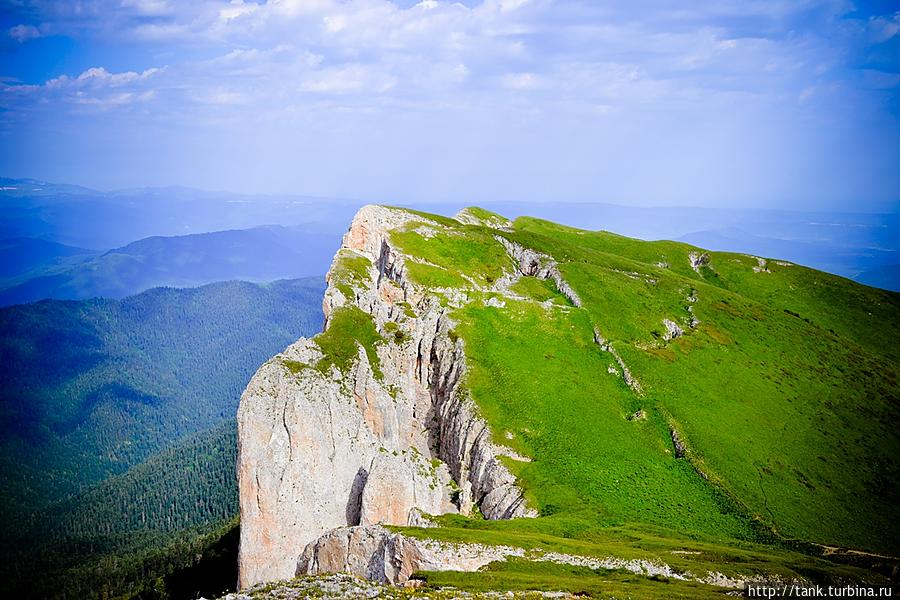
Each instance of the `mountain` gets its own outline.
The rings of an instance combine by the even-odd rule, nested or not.
[[[51,265],[62,259],[73,257],[87,257],[94,253],[89,250],[65,245],[50,241],[32,238],[14,238],[10,239],[0,240],[0,281],[6,279],[20,277],[34,271]]]
[[[714,598],[755,581],[886,584],[897,572],[900,532],[897,520],[900,435],[897,400],[900,396],[900,296],[778,259],[710,251],[679,242],[645,242],[602,231],[580,230],[532,218],[507,219],[479,208],[466,209],[453,218],[396,208],[367,206],[356,215],[329,272],[323,333],[296,342],[261,366],[243,393],[238,412],[240,530],[239,585],[264,585],[258,597],[283,597],[308,580],[274,585],[297,574],[320,575],[337,571],[388,583],[477,591],[546,590],[633,597]]]
[[[0,306],[30,302],[42,299],[82,299],[94,297],[121,298],[158,286],[190,287],[218,281],[237,279],[256,282],[287,278],[312,276],[324,272],[331,258],[335,244],[335,236],[295,227],[266,226],[258,228],[169,237],[156,236],[140,240],[119,248],[78,260],[67,259],[49,263],[45,261],[42,269],[32,269],[23,277],[7,281],[0,290]],[[35,263],[40,260],[35,250],[56,251],[60,258],[67,247],[32,240],[29,248],[23,248],[21,243],[11,250]]]
[[[335,247],[361,201],[285,195],[245,195],[174,187],[103,191],[31,180],[0,179],[0,238],[36,238],[101,252],[152,236],[180,236],[227,230],[243,230],[271,224],[302,226],[307,233],[327,236],[327,243]],[[774,256],[851,278],[898,262],[894,257],[900,249],[900,216],[895,214],[681,206],[656,207],[626,206],[600,202],[557,202],[547,203],[496,201],[485,207],[511,217],[528,215],[587,229],[602,229],[645,240],[678,239],[715,250]],[[450,214],[466,206],[462,203],[421,204],[412,207]],[[331,255],[323,257],[322,269],[326,269]],[[43,283],[49,287],[63,283],[51,281]],[[889,288],[898,284],[897,280],[889,280]]]
[[[217,231],[249,229],[270,224],[305,226],[313,233],[331,233],[339,237],[359,203],[339,199],[296,196],[246,195],[174,187],[122,190],[106,192],[71,186],[28,180],[6,179],[0,186],[0,238],[30,237],[55,241],[63,244],[101,251],[124,246],[132,241],[154,236],[179,236]]]
[[[240,391],[259,363],[298,336],[315,332],[321,323],[321,278],[311,278],[260,284],[232,281],[190,289],[157,288],[122,300],[45,301],[0,309],[0,494],[4,509],[0,522],[5,582],[35,593],[37,578],[59,592],[103,584],[100,570],[111,578],[124,577],[118,569],[141,564],[134,557],[156,552],[153,564],[169,565],[172,558],[160,549],[175,542],[182,554],[193,557],[197,535],[209,533],[234,514],[234,416]],[[77,573],[87,577],[86,587],[77,588]],[[65,597],[90,597],[76,592]],[[59,582],[71,580],[72,589]]]
[[[860,236],[860,230],[865,231],[866,225],[843,227],[839,223],[829,224],[827,235],[821,235],[821,227],[807,232],[803,236],[803,230],[789,232],[800,239],[786,239],[770,236],[754,235],[737,228],[693,232],[680,237],[679,241],[711,249],[747,253],[764,256],[776,256],[833,273],[840,274],[866,284],[894,291],[900,291],[900,275],[897,271],[898,252],[893,242],[880,236],[886,235],[898,235],[896,231],[874,225],[869,226],[870,236]]]

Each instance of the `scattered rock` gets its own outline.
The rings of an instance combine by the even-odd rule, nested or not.
[[[759,273],[771,273],[767,266],[767,261],[763,258],[752,256],[757,261],[758,265],[753,267],[753,271]]]
[[[708,253],[704,252],[700,253],[696,252],[689,252],[689,260],[691,267],[695,272],[700,273],[700,266],[708,266],[710,263],[710,257]]]
[[[506,306],[506,302],[495,296],[493,296],[484,301],[485,306],[499,308],[503,308]]]
[[[540,279],[552,279],[558,291],[562,294],[576,307],[582,307],[582,301],[578,295],[564,279],[559,271],[557,263],[549,256],[524,247],[499,235],[494,238],[502,244],[522,275],[536,277]]]
[[[677,430],[673,429],[671,431],[671,436],[675,452],[675,458],[684,458],[686,451],[686,447],[684,443],[681,439],[679,434]]]
[[[611,344],[601,334],[598,329],[594,328],[594,341],[602,350],[611,354],[621,370],[623,378],[627,385],[638,395],[642,395],[643,391],[640,383],[631,373],[622,359]]]
[[[682,336],[684,334],[684,330],[678,325],[674,322],[668,319],[664,319],[663,323],[666,329],[666,332],[663,337],[665,341],[670,341],[677,338]]]

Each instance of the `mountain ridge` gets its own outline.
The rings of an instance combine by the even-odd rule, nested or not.
[[[331,235],[312,232],[300,227],[262,226],[249,229],[239,229],[174,236],[150,236],[104,252],[70,252],[56,260],[36,264],[34,269],[23,272],[0,283],[0,305],[20,304],[49,298],[73,300],[101,297],[120,299],[155,287],[192,287],[220,281],[237,280],[260,282],[314,276],[324,271],[331,249]]]
[[[453,219],[406,209],[366,206],[357,213],[328,274],[325,333],[293,345],[259,369],[242,397],[239,414],[242,586],[298,575],[341,571],[396,584],[422,573],[430,581],[475,584],[523,549],[538,553],[517,568],[527,573],[529,560],[574,564],[614,555],[644,556],[674,578],[714,587],[739,587],[756,578],[804,581],[843,577],[861,581],[878,575],[844,568],[796,551],[794,538],[896,552],[899,532],[886,516],[896,497],[889,484],[896,470],[896,349],[900,297],[779,260],[705,250],[674,242],[642,242],[607,233],[582,231],[527,217],[510,221],[482,209],[469,208]],[[490,512],[495,492],[503,499],[520,497],[536,519],[504,518],[523,514]],[[646,541],[623,542],[621,527],[641,541],[654,526],[672,553],[650,551]],[[716,561],[708,552],[752,552],[741,567]],[[673,558],[693,544],[708,544],[698,560]],[[431,518],[433,494],[452,501]],[[416,480],[429,472],[431,493],[418,492]],[[789,424],[805,437],[799,446],[784,435]],[[346,514],[330,504],[334,495],[348,503]],[[507,548],[484,554],[477,544]],[[313,514],[316,527],[296,525]],[[378,530],[377,522],[402,529]],[[867,498],[851,510],[851,498]]]

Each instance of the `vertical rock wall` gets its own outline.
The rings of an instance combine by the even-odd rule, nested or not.
[[[353,253],[372,261],[365,281],[338,290],[331,271],[323,305],[327,328],[334,310],[353,304],[372,316],[380,332],[388,321],[396,323],[402,336],[390,336],[376,348],[383,377],[377,378],[362,346],[354,365],[344,374],[333,368],[328,375],[305,365],[315,365],[322,354],[314,340],[301,339],[261,367],[243,394],[238,413],[238,472],[241,519],[239,573],[241,589],[260,582],[294,577],[304,547],[335,528],[359,525],[406,524],[417,509],[430,514],[472,510],[476,504],[487,518],[508,518],[535,515],[526,506],[514,478],[496,457],[504,452],[491,441],[491,433],[461,384],[466,369],[463,342],[448,334],[453,325],[440,303],[412,284],[405,275],[404,258],[390,243],[390,231],[420,217],[399,210],[368,206],[360,210],[344,238],[340,253]]]

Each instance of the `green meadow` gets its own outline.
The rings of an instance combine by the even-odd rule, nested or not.
[[[444,516],[441,527],[420,535],[541,547],[584,554],[652,557],[694,572],[746,570],[817,579],[866,577],[816,556],[824,544],[895,556],[900,552],[900,528],[897,521],[900,438],[898,434],[900,296],[790,263],[738,254],[709,252],[681,243],[638,241],[609,233],[583,231],[531,218],[518,218],[510,229],[501,230],[423,215],[423,219],[392,235],[395,245],[423,262],[407,262],[410,278],[442,295],[451,287],[467,288],[469,303],[452,311],[457,333],[465,342],[469,369],[465,383],[497,441],[532,459],[529,463],[505,459],[541,518],[499,522]],[[549,281],[524,276],[503,296],[490,288],[513,265],[497,235],[549,256],[582,302],[577,308]],[[530,569],[511,564],[479,574],[428,574],[428,582],[482,589],[486,582],[503,580],[505,590],[524,577],[523,588],[573,577],[588,582],[610,576],[547,566],[529,581]],[[595,330],[607,341],[639,382],[639,391],[627,385],[615,356],[595,342]],[[670,340],[664,319],[679,326],[681,334]],[[684,545],[702,545],[699,554],[678,554]],[[683,457],[675,450],[673,430],[683,445]],[[422,234],[426,219],[441,226]],[[599,593],[619,585],[611,582],[592,589]],[[503,222],[489,213],[478,218]]]

